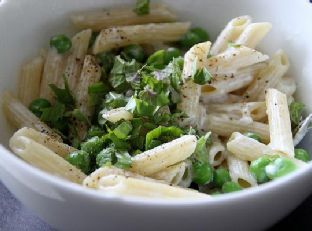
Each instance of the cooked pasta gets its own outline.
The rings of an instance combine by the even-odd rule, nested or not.
[[[269,128],[270,134],[270,146],[273,150],[282,154],[288,157],[294,157],[294,148],[292,136],[290,117],[289,113],[287,100],[287,96],[275,89],[268,89],[266,96],[266,101],[270,130]]]
[[[24,105],[28,105],[35,99],[39,97],[40,93],[40,85],[43,71],[44,59],[42,56],[38,56],[22,66],[21,73],[18,82],[18,96],[21,101]]]
[[[179,22],[175,23],[169,23],[149,24],[129,26],[124,26],[114,27],[107,29],[102,30],[98,36],[95,42],[93,49],[93,53],[96,54],[100,52],[107,51],[112,49],[126,46],[132,44],[152,43],[157,42],[170,42],[179,40],[182,35],[186,33],[190,26],[190,23],[186,22],[184,23]]]
[[[241,16],[230,20],[214,42],[209,41],[209,34],[200,27],[191,27],[191,23],[178,21],[175,13],[165,5],[160,3],[151,4],[147,1],[138,1],[135,7],[126,6],[103,10],[99,9],[76,12],[71,15],[72,24],[81,31],[70,37],[64,34],[58,34],[51,37],[48,50],[41,49],[39,56],[24,64],[18,82],[17,97],[6,91],[2,97],[3,111],[9,123],[17,129],[9,143],[11,150],[19,157],[35,167],[54,175],[107,195],[167,199],[214,199],[207,194],[228,193],[259,185],[276,179],[305,166],[310,157],[306,150],[295,148],[309,130],[310,116],[305,118],[304,105],[295,99],[296,84],[294,76],[286,75],[290,65],[287,55],[281,49],[270,57],[257,47],[273,27],[269,22],[253,22],[250,16]]]
[[[246,27],[250,24],[252,20],[250,16],[241,16],[231,20],[226,26],[220,34],[217,39],[214,43],[212,47],[211,52],[212,55],[216,55],[226,50],[229,42],[233,42],[234,41],[239,37]]]
[[[116,8],[109,10],[101,10],[80,12],[76,13],[71,16],[71,20],[75,26],[81,29],[91,29],[94,31],[100,31],[101,29],[108,28],[114,26],[133,25],[151,23],[157,23],[170,22],[175,21],[177,16],[164,4],[152,4],[150,13],[146,15],[139,16],[135,13],[131,7]]]
[[[74,166],[69,163],[44,145],[41,144],[28,137],[24,136],[20,133],[16,133],[10,140],[10,147],[16,154],[29,163],[37,167],[54,175],[56,175],[66,179],[75,183],[82,183],[82,182],[86,176],[78,169]]]

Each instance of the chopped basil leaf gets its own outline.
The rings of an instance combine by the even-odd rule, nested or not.
[[[89,120],[85,116],[79,109],[73,109],[75,110],[71,111],[71,115],[78,120],[87,124],[91,126],[91,124]]]
[[[59,88],[55,85],[53,84],[49,84],[49,85],[51,89],[54,93],[57,101],[64,104],[64,105],[69,106],[73,106],[75,102],[73,97],[70,91],[67,79],[65,76],[63,76],[65,88],[63,89]]]
[[[127,77],[132,76],[139,70],[140,66],[134,59],[130,62],[127,62],[120,57],[121,56],[116,56],[113,67],[110,74],[109,81],[112,87],[118,92],[123,92],[130,88],[130,84],[127,81]]]
[[[181,136],[183,132],[180,128],[172,126],[170,127],[158,126],[160,127],[158,127],[147,133],[146,137],[145,146],[146,150],[150,149],[154,147],[155,147],[155,143],[152,142],[157,142],[156,145],[157,146],[165,142],[168,142]]]
[[[64,104],[60,103],[57,101],[54,106],[53,106],[46,108],[42,109],[42,114],[40,118],[42,121],[53,125],[54,124],[60,119],[64,116],[65,110],[66,109]]]
[[[122,139],[123,140],[127,138],[132,129],[132,126],[130,122],[129,121],[125,121],[123,122],[114,129],[113,132],[116,136],[118,139]]]
[[[127,103],[127,99],[123,94],[119,94],[115,92],[109,92],[106,96],[103,105],[104,107],[109,110],[121,107],[124,107]]]
[[[150,8],[149,3],[151,2],[148,0],[137,0],[136,3],[134,10],[135,13],[140,16],[143,15],[149,14]]]

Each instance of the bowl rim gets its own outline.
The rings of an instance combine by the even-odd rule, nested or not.
[[[44,180],[56,187],[85,197],[103,201],[108,200],[111,202],[122,203],[130,205],[145,206],[151,206],[151,205],[159,207],[176,206],[183,206],[196,205],[196,207],[200,206],[215,205],[223,203],[226,203],[244,198],[246,201],[246,197],[254,197],[260,194],[267,193],[272,190],[276,189],[276,187],[281,187],[289,184],[298,177],[312,171],[312,162],[308,163],[304,166],[293,173],[270,182],[258,186],[227,194],[223,194],[216,196],[206,198],[194,199],[179,199],[175,200],[156,198],[149,198],[129,196],[122,196],[105,193],[102,193],[96,190],[84,187],[83,186],[66,180],[46,172],[29,164],[18,157],[12,152],[1,144],[0,145],[0,159],[7,159],[2,163],[10,162],[17,166],[17,168],[27,171],[35,177],[42,178],[39,180]]]

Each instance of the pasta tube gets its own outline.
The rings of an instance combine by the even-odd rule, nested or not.
[[[67,77],[70,90],[75,94],[75,90],[80,76],[83,65],[84,59],[88,49],[89,45],[89,41],[91,37],[92,31],[89,29],[82,31],[78,33],[71,39],[72,43],[72,47],[66,63],[65,72],[66,77]]]
[[[215,133],[221,136],[229,137],[233,132],[242,132],[240,133],[249,132],[253,132],[258,134],[261,138],[263,142],[268,143],[270,139],[269,132],[269,126],[266,124],[258,122],[250,122],[244,123],[243,121],[231,118],[230,118],[226,115],[218,114],[220,115],[208,115],[206,119],[206,124],[205,126],[207,130],[210,130]]]
[[[249,117],[252,119],[250,120],[258,121],[263,119],[267,116],[266,111],[266,106],[265,102],[246,102],[248,103],[243,103],[223,104],[209,104],[207,107],[207,112],[208,110],[210,114],[227,114],[236,119],[241,119],[244,117]]]
[[[216,55],[226,50],[229,42],[232,42],[236,40],[244,30],[251,22],[252,20],[250,16],[241,16],[231,20],[222,31],[219,36],[218,36],[211,49],[211,55]]]
[[[246,188],[253,186],[257,186],[257,184],[256,180],[249,170],[249,166],[247,162],[239,159],[230,154],[227,157],[227,162],[230,175],[230,176],[232,180],[233,181],[239,184],[241,187]]]
[[[149,14],[143,15],[138,15],[134,12],[132,7],[114,8],[116,9],[106,10],[88,11],[76,13],[71,16],[71,20],[74,25],[78,28],[83,29],[91,29],[94,31],[100,31],[101,29],[108,28],[113,26],[134,25],[150,23],[157,23],[170,22],[175,21],[177,17],[166,5],[162,4],[151,4]]]
[[[99,81],[101,76],[101,71],[100,67],[96,62],[95,58],[91,55],[87,55],[85,58],[83,67],[81,75],[78,82],[77,88],[75,89],[76,93],[76,102],[79,107],[80,112],[90,121],[93,114],[94,108],[89,105],[88,100],[88,90],[89,86]],[[87,124],[84,122],[78,121],[76,128],[78,135],[81,140],[85,137],[87,130]]]
[[[62,55],[58,54],[56,49],[54,48],[50,48],[48,52],[46,60],[44,66],[43,74],[41,82],[40,91],[40,97],[48,100],[51,102],[55,101],[54,100],[54,96],[49,86],[49,84],[54,84],[58,86],[61,86],[62,77],[64,69],[65,57]]]
[[[26,107],[11,93],[9,92],[5,92],[2,96],[3,103],[3,107],[4,115],[5,113],[7,119],[14,127],[19,128],[27,127],[32,128],[38,131],[48,135],[53,138],[54,138],[59,141],[61,141],[62,140],[60,136],[44,123],[40,121],[41,120],[37,117]]]
[[[172,166],[170,166],[163,170],[152,175],[151,174],[151,178],[158,179],[156,180],[161,180],[171,185],[177,185],[181,182],[187,166],[185,162],[181,162]]]
[[[224,160],[226,156],[225,149],[224,145],[221,143],[219,139],[215,139],[217,140],[214,140],[209,150],[208,156],[209,162],[212,166],[217,166],[221,164]]]
[[[18,134],[14,134],[10,141],[9,145],[13,152],[30,164],[45,171],[73,182],[76,183],[81,184],[84,178],[86,177],[85,174],[58,155],[43,145],[25,136]]]
[[[171,186],[161,183],[148,181],[140,179],[118,175],[110,175],[101,178],[99,182],[99,190],[104,192],[118,195],[123,196],[130,196],[150,198],[173,199],[182,199],[193,198],[191,199],[209,198],[209,195],[197,192],[197,191],[189,189],[185,189],[177,187]]]
[[[263,101],[265,98],[265,90],[269,88],[275,88],[279,83],[287,71],[289,67],[289,62],[287,56],[284,52],[285,51],[279,50],[281,51],[276,52],[270,61],[268,66],[257,74],[253,82],[247,89],[244,95],[245,99],[249,101]]]
[[[261,22],[263,23],[253,23],[248,25],[243,32],[234,43],[245,46],[251,48],[255,48],[259,43],[267,34],[271,29],[272,27],[271,23],[265,22]]]
[[[49,136],[43,133],[37,131],[31,128],[24,127],[15,132],[16,137],[17,136],[23,136],[33,140],[34,141],[46,147],[58,155],[64,158],[65,157],[70,153],[71,153],[77,150],[76,149],[64,143],[60,142]]]
[[[18,80],[18,97],[25,106],[27,106],[35,99],[39,97],[40,93],[40,85],[43,72],[43,70],[44,60],[42,56],[38,56],[22,66],[21,73],[21,74]]]
[[[263,62],[269,59],[269,57],[256,50],[243,46],[237,48],[233,47],[228,49],[222,53],[211,57],[207,60],[205,65],[212,74],[230,74],[236,71],[241,68],[247,67],[255,64]]]
[[[201,128],[202,126],[201,118],[205,117],[206,112],[204,108],[199,104],[199,100],[201,93],[201,86],[193,82],[190,78],[194,71],[194,65],[198,71],[204,67],[204,63],[207,58],[210,48],[211,44],[209,41],[204,43],[200,43],[195,45],[185,54],[184,61],[184,65],[183,69],[182,78],[185,82],[181,88],[181,95],[182,95],[180,104],[178,106],[182,111],[188,115],[188,120],[190,120],[186,122],[192,125],[196,125]]]
[[[150,178],[128,171],[118,168],[112,166],[108,167],[102,167],[98,169],[93,172],[87,177],[85,178],[83,182],[83,186],[96,189],[99,187],[99,182],[102,177],[112,175],[119,175],[127,177],[131,177],[148,181],[156,181],[155,179]],[[158,182],[163,182],[161,181],[157,181]]]
[[[132,44],[152,43],[157,42],[169,42],[178,41],[182,35],[186,33],[190,27],[190,23],[186,22],[180,22],[176,23],[169,23],[149,24],[129,26],[125,26],[115,27],[107,29],[102,30],[98,36],[95,42],[93,49],[93,53],[95,54],[106,51],[116,48],[123,47]]]
[[[184,136],[154,148],[154,149],[149,150],[137,155],[132,158],[132,164],[130,170],[138,173],[145,176],[150,176],[170,166],[180,162],[186,159],[193,154],[196,147],[197,140],[195,136],[191,135],[184,135]]]
[[[252,138],[245,136],[238,132],[234,132],[231,136],[227,144],[227,149],[234,155],[238,158],[242,160],[248,161],[252,161],[264,155],[272,155],[275,153],[274,152],[271,148],[264,144],[259,142],[256,140]]]
[[[294,158],[294,146],[292,137],[291,124],[289,112],[286,95],[282,93],[275,89],[267,89],[266,99],[267,109],[269,125],[270,129],[269,128],[270,134],[270,147],[275,151],[287,157]]]

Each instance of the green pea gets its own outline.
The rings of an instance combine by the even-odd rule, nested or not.
[[[309,153],[304,149],[295,149],[295,158],[303,161],[306,162],[310,161],[311,158],[310,157]]]
[[[228,193],[242,190],[242,189],[239,184],[229,181],[231,182],[227,182],[223,184],[222,188],[222,192],[224,193]]]
[[[86,174],[88,174],[90,171],[90,163],[91,163],[89,154],[87,152],[80,150],[73,152],[69,154],[66,158],[67,161],[73,165],[80,169]]]
[[[193,169],[192,167],[193,175],[193,182],[198,183],[196,184],[202,185],[210,183],[213,179],[213,170],[209,163],[204,163],[197,161],[193,163]]]
[[[152,66],[156,68],[161,69],[165,66],[165,50],[159,50],[157,51],[150,56],[149,57],[147,60],[147,64],[150,66]]]
[[[164,60],[165,64],[169,64],[173,59],[174,58],[180,57],[181,55],[181,51],[177,48],[171,47],[166,50]]]
[[[269,179],[266,173],[265,168],[268,165],[275,159],[278,157],[269,156],[265,155],[251,162],[250,167],[250,171],[255,177],[258,183],[264,183],[268,181],[269,181]]]
[[[270,164],[265,167],[265,171],[267,175],[270,179],[275,179],[279,177],[281,177],[288,174],[289,173],[295,171],[297,168],[296,164],[292,161],[289,159],[282,157],[280,157],[276,159]]]
[[[215,186],[221,188],[223,184],[229,181],[231,181],[231,180],[228,170],[222,167],[219,168],[214,171],[213,183],[214,181]]]
[[[57,52],[61,54],[62,54],[68,51],[72,46],[72,44],[71,39],[66,36],[67,35],[59,34],[61,35],[56,35],[51,38],[50,42],[50,46],[56,48]]]
[[[81,150],[82,150],[89,153],[91,156],[95,156],[97,154],[104,148],[104,141],[97,136],[96,136],[89,139],[81,144]]]
[[[141,46],[137,45],[129,45],[122,50],[121,55],[123,58],[129,61],[132,61],[130,60],[134,59],[139,62],[143,63],[145,60],[145,55],[144,50]]]
[[[207,41],[209,40],[209,36],[207,32],[201,28],[193,28],[184,35],[180,41],[180,45],[184,48],[189,48],[196,44]]]
[[[40,117],[42,114],[42,110],[46,108],[51,107],[51,103],[47,100],[43,98],[38,98],[34,100],[30,103],[29,107],[30,111],[31,111],[38,117]]]
[[[251,132],[247,132],[242,135],[244,135],[250,138],[257,140],[259,142],[261,142],[261,138],[258,134]]]
[[[114,63],[115,55],[110,52],[103,52],[96,55],[97,62],[102,66],[103,71],[107,74],[110,72],[113,67]]]

